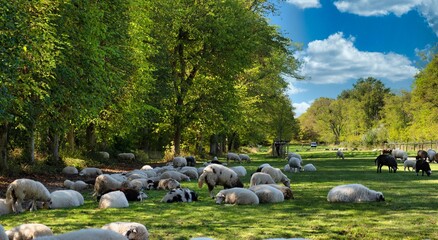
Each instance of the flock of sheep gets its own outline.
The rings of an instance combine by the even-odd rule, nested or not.
[[[164,190],[168,191],[160,201],[165,203],[198,201],[198,193],[188,188],[183,188],[181,183],[185,181],[196,180],[200,189],[205,184],[208,188],[209,196],[215,199],[216,204],[246,204],[277,203],[294,198],[289,179],[284,172],[316,171],[316,167],[312,164],[303,165],[303,161],[300,155],[295,153],[289,153],[283,171],[268,164],[263,164],[251,175],[249,188],[245,188],[240,178],[246,176],[247,172],[244,166],[228,167],[216,158],[199,168],[195,167],[196,160],[192,157],[175,157],[172,162],[165,166],[154,168],[148,165],[130,172],[111,174],[104,174],[99,168],[85,168],[80,172],[74,167],[65,167],[62,172],[68,175],[78,175],[88,179],[93,179],[91,183],[81,180],[75,181],[65,180],[64,185],[66,189],[50,192],[42,183],[29,179],[18,179],[9,184],[5,199],[0,199],[0,214],[17,213],[24,212],[23,207],[32,211],[42,208],[67,208],[76,207],[85,203],[81,192],[94,185],[93,195],[99,202],[99,208],[120,208],[129,207],[129,201],[141,201],[147,197],[143,190]],[[144,225],[134,222],[114,222],[106,225],[99,229],[86,229],[54,236],[50,228],[41,224],[23,224],[5,232],[0,224],[0,240],[42,239],[148,239],[149,233]],[[360,184],[350,184],[333,187],[328,193],[327,202],[360,202],[381,201],[385,200],[382,193],[370,189]],[[376,163],[381,170],[381,165],[387,165],[395,171],[391,163],[385,164],[382,159],[387,159],[389,155],[391,161],[400,158],[407,162],[407,154],[394,150],[389,154],[383,154],[376,159]],[[231,160],[239,163],[252,161],[248,155],[243,154],[227,153],[227,164]],[[213,191],[217,185],[225,188],[214,195]],[[343,151],[337,151],[337,157],[344,159]],[[124,154],[123,158],[134,158],[133,154]],[[428,160],[437,159],[435,154]]]

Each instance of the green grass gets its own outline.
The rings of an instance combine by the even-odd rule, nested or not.
[[[55,233],[62,233],[88,227],[100,227],[107,223],[115,221],[134,221],[144,224],[148,229],[152,239],[186,239],[203,236],[219,239],[261,239],[279,237],[287,238],[332,239],[438,239],[438,232],[433,230],[437,226],[438,216],[438,177],[434,172],[430,177],[417,175],[412,172],[404,172],[401,163],[397,173],[389,173],[385,166],[378,175],[374,161],[377,153],[363,152],[346,153],[346,160],[335,159],[335,152],[320,152],[302,153],[304,163],[313,163],[317,168],[318,172],[287,173],[296,199],[277,204],[263,204],[255,206],[216,205],[208,196],[207,188],[198,189],[196,181],[183,182],[182,185],[197,191],[200,196],[200,201],[192,203],[159,203],[165,191],[148,191],[149,198],[142,202],[132,202],[127,209],[97,209],[97,202],[92,200],[90,193],[84,193],[87,203],[79,208],[59,210],[42,210],[15,215],[0,216],[0,223],[7,229],[23,223],[42,223],[52,228]],[[327,192],[334,186],[348,183],[360,183],[372,189],[383,192],[386,202],[335,204],[326,201]],[[242,164],[248,169],[248,175],[243,179],[245,186],[249,185],[250,174],[262,163],[268,163],[282,169],[286,162],[282,159],[269,158],[262,154],[252,154],[253,162]],[[433,171],[438,171],[438,164],[431,164]],[[219,187],[214,190],[216,194],[223,187]]]

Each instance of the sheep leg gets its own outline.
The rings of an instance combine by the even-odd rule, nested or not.
[[[22,208],[22,200],[18,199],[14,201],[12,205],[13,211],[16,213],[20,213],[24,212]]]

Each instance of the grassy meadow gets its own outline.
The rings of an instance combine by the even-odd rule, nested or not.
[[[377,152],[346,152],[346,160],[336,159],[334,151],[301,152],[304,164],[311,163],[316,166],[318,172],[286,173],[291,180],[291,186],[294,192],[295,199],[276,204],[263,204],[252,206],[217,205],[208,196],[207,186],[199,189],[196,181],[182,183],[182,187],[188,187],[196,191],[200,197],[200,201],[191,203],[160,203],[161,198],[165,195],[165,191],[147,190],[149,198],[142,202],[131,202],[128,209],[97,209],[98,203],[91,198],[90,192],[83,192],[87,202],[79,208],[58,210],[42,210],[15,215],[11,214],[0,216],[0,223],[7,229],[23,223],[41,223],[47,225],[57,234],[89,227],[100,227],[107,223],[117,221],[132,221],[144,224],[148,229],[151,239],[188,239],[202,236],[217,239],[255,239],[278,238],[339,239],[438,239],[438,231],[434,231],[438,220],[438,174],[437,176],[438,164],[431,163],[433,173],[430,177],[418,175],[413,172],[403,172],[403,165],[399,162],[399,172],[389,173],[387,167],[382,167],[382,173],[376,173],[374,162]],[[369,203],[328,203],[326,197],[329,190],[334,186],[349,183],[360,183],[374,190],[383,192],[386,201]],[[251,155],[253,162],[241,164],[246,167],[248,174],[243,180],[246,188],[249,184],[250,175],[263,162],[282,169],[286,162],[282,159],[271,158],[266,154],[260,153]],[[223,187],[219,187],[213,192],[217,193]]]

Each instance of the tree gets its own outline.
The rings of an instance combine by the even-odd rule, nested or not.
[[[383,117],[382,121],[384,124],[388,132],[388,140],[393,141],[404,141],[406,142],[410,140],[409,134],[407,134],[408,128],[412,123],[413,118],[410,107],[411,105],[411,93],[406,91],[402,91],[399,95],[388,95],[385,99],[385,105],[383,109]]]

